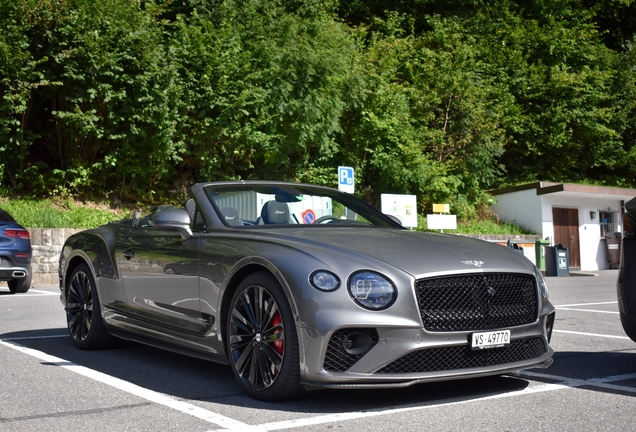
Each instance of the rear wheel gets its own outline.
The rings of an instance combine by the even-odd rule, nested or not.
[[[106,330],[101,314],[101,310],[94,280],[89,267],[85,264],[81,264],[73,270],[66,287],[66,296],[67,300],[66,307],[68,329],[74,344],[81,349],[98,349],[107,347],[111,341],[112,337]]]
[[[31,272],[29,272],[27,276],[23,278],[17,279],[12,279],[7,282],[9,289],[11,293],[23,293],[27,292],[30,288],[32,279],[31,276]]]
[[[226,327],[226,338],[228,345],[228,354],[233,372],[239,383],[249,395],[257,399],[268,401],[284,400],[301,395],[305,389],[300,383],[300,373],[297,335],[289,302],[277,280],[268,272],[260,272],[248,276],[239,286],[232,299]]]

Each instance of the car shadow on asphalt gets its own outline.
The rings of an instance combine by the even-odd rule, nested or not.
[[[598,352],[572,351],[565,351],[554,353],[554,363],[546,370],[532,370],[531,374],[521,375],[546,383],[557,384],[608,393],[636,397],[636,349],[628,349]]]
[[[555,352],[553,365],[546,369],[533,369],[526,373],[438,382],[425,383],[397,389],[328,389],[309,392],[297,400],[272,403],[258,401],[247,396],[235,381],[229,366],[170,352],[134,342],[118,339],[110,349],[91,351],[79,350],[73,345],[66,328],[52,329],[0,334],[0,340],[12,342],[160,393],[187,400],[233,406],[318,414],[360,411],[398,407],[442,404],[459,400],[463,401],[521,391],[528,387],[532,381],[549,384],[557,384],[634,397],[636,393],[636,351],[632,349],[604,352]]]
[[[225,405],[317,414],[384,409],[395,407],[430,405],[446,403],[453,400],[466,400],[524,390],[530,383],[524,377],[508,376],[498,376],[419,384],[400,389],[328,389],[308,392],[297,400],[272,403],[258,401],[247,396],[236,382],[229,366],[174,353],[134,342],[119,340],[109,349],[94,351],[79,350],[74,346],[66,328],[0,334],[0,340],[12,342],[137,385],[141,387],[182,399]],[[54,363],[41,362],[52,367]]]

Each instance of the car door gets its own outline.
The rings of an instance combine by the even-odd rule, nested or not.
[[[116,256],[127,300],[127,313],[131,316],[170,329],[192,334],[199,334],[204,326],[199,304],[199,266],[201,237],[194,237],[184,240],[181,236],[181,231],[173,228],[144,226],[132,228],[127,238],[117,245]]]

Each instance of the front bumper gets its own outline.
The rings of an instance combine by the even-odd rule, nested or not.
[[[305,355],[301,369],[303,383],[310,387],[361,388],[393,387],[400,388],[423,382],[450,380],[493,375],[499,375],[537,367],[548,367],[552,362],[553,351],[549,346],[549,339],[554,321],[554,312],[543,316],[536,322],[528,325],[511,328],[511,346],[504,348],[496,348],[480,351],[471,350],[469,342],[472,332],[428,332],[421,328],[377,328],[377,340],[368,351],[349,363],[337,361],[345,365],[339,370],[330,359],[342,355],[334,352],[328,341],[338,332],[321,333],[313,329],[299,328],[300,338],[303,342]]]

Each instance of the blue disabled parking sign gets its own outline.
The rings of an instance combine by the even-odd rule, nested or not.
[[[340,166],[342,167],[338,167],[338,189],[343,192],[353,194],[354,192],[354,169],[350,167],[344,167]]]

